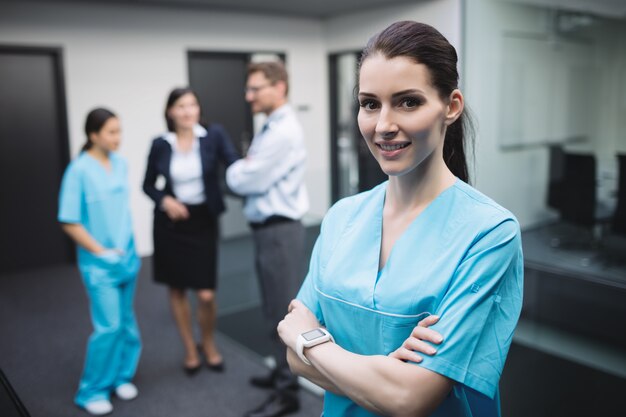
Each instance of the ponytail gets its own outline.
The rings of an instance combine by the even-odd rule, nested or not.
[[[473,149],[465,149],[467,144],[472,145],[473,143],[474,130],[473,121],[466,107],[457,120],[447,128],[444,141],[443,154],[443,158],[447,166],[453,174],[466,183],[470,184],[470,178],[466,155],[468,150],[473,154]]]
[[[81,152],[87,151],[92,148],[93,144],[90,139],[88,135],[86,141],[83,145],[81,149]]]

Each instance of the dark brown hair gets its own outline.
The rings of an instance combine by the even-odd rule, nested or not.
[[[165,109],[164,114],[168,130],[171,132],[175,132],[175,124],[173,119],[169,117],[168,112],[178,99],[187,94],[191,94],[195,97],[197,102],[200,109],[200,119],[199,123],[203,125],[202,120],[202,110],[199,98],[195,91],[188,87],[182,87],[180,88],[174,88],[170,93],[167,100]]]
[[[95,108],[89,112],[86,118],[85,127],[86,141],[82,148],[82,151],[86,151],[90,149],[93,145],[90,138],[90,133],[98,133],[102,128],[107,121],[111,118],[117,117],[113,112],[107,109],[103,108]]]
[[[289,89],[288,74],[283,62],[281,61],[269,61],[265,62],[255,62],[249,64],[247,73],[250,75],[257,72],[261,72],[270,82],[273,85],[280,81],[284,82],[286,87],[285,94],[287,95]]]
[[[393,24],[371,38],[362,52],[359,64],[359,71],[364,61],[370,56],[379,53],[388,59],[399,57],[406,57],[428,68],[432,84],[437,90],[442,100],[447,101],[453,90],[458,88],[457,54],[455,49],[441,33],[429,25],[412,21],[400,21]],[[470,116],[464,111],[454,123],[447,127],[443,150],[443,158],[451,172],[465,182],[469,183],[469,175],[466,157],[466,147],[473,145],[473,128]]]

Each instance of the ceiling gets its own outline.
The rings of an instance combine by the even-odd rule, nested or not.
[[[611,18],[626,19],[626,0],[500,0],[500,1],[524,4],[529,5],[582,13],[587,13],[599,16]]]
[[[313,18],[325,18],[339,15],[409,3],[438,1],[440,0],[46,0],[50,2],[62,2],[73,1],[83,3],[114,3],[126,5],[155,6],[178,8],[200,8],[218,10],[293,16]],[[516,3],[574,12],[585,13],[611,18],[626,19],[626,0],[497,0],[504,2]],[[460,0],[468,3],[473,0]],[[7,0],[11,1],[28,1],[26,0]]]
[[[324,18],[357,11],[386,7],[392,5],[412,3],[427,1],[439,1],[437,0],[69,0],[83,3],[114,3],[130,5],[149,5],[182,8],[202,8],[229,11],[236,11],[254,13],[275,14],[314,18]]]

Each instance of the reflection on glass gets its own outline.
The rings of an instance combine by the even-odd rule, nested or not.
[[[349,53],[337,57],[337,72],[338,76],[337,85],[337,110],[338,114],[337,123],[337,136],[336,140],[338,165],[338,197],[342,198],[357,193],[359,188],[358,167],[358,143],[360,139],[356,122],[356,114],[358,110],[355,97],[357,58],[355,54]]]

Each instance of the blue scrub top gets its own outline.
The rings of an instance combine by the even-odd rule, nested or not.
[[[458,178],[454,185],[442,192],[408,227],[395,243],[383,269],[378,271],[382,231],[382,215],[387,183],[382,184],[367,192],[341,200],[332,207],[325,218],[311,258],[310,269],[298,297],[328,329],[340,346],[354,353],[365,355],[387,355],[400,346],[420,320],[431,314],[440,315],[440,321],[431,327],[443,335],[444,340],[433,357],[422,355],[424,359],[419,365],[456,381],[454,388],[432,416],[500,416],[498,383],[521,309],[523,288],[523,260],[519,224],[511,213]],[[323,412],[325,416],[374,416],[348,398],[326,392]]]
[[[84,275],[99,271],[108,272],[117,281],[132,278],[139,270],[140,262],[135,249],[129,203],[129,193],[127,179],[127,167],[123,158],[114,153],[110,154],[111,167],[110,171],[86,152],[82,152],[77,158],[68,165],[63,178],[60,191],[58,221],[65,223],[77,223],[83,225],[93,238],[106,248],[123,250],[124,254],[119,260],[96,255],[77,245],[79,267]]]

